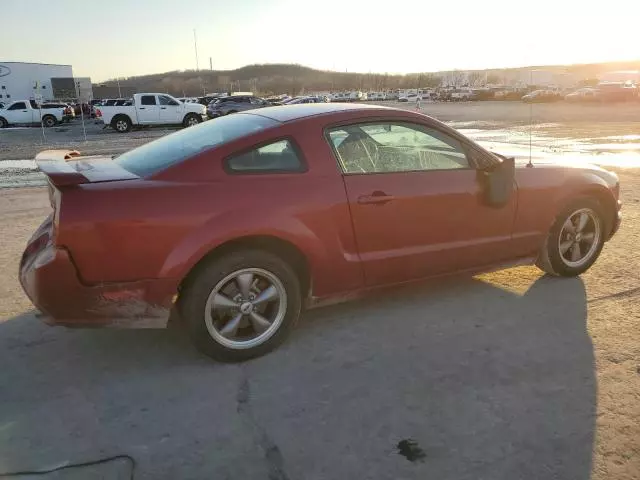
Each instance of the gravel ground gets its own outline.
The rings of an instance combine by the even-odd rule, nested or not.
[[[178,331],[71,330],[47,327],[34,317],[31,305],[18,286],[16,271],[24,243],[49,210],[44,188],[5,189],[0,191],[0,226],[3,247],[0,251],[0,406],[0,471],[36,469],[127,453],[137,461],[136,479],[425,479],[515,479],[628,480],[640,478],[640,325],[637,246],[640,241],[640,171],[621,171],[625,218],[621,231],[605,248],[599,262],[579,279],[546,278],[533,266],[406,289],[375,299],[309,312],[284,347],[263,358],[240,365],[220,365],[197,354]],[[51,479],[127,479],[131,466],[123,459]]]
[[[73,330],[46,327],[35,316],[16,279],[19,260],[25,241],[50,210],[44,188],[0,189],[0,365],[0,472],[40,469],[127,453],[137,462],[135,479],[352,479],[628,480],[640,478],[640,299],[637,247],[640,243],[640,170],[620,169],[625,219],[621,230],[607,246],[593,268],[578,279],[547,278],[532,266],[403,289],[373,299],[309,312],[284,347],[263,358],[240,365],[221,365],[197,354],[179,331]],[[566,135],[574,128],[608,135],[635,130],[630,107],[622,106],[628,117],[601,117],[597,123],[571,120],[573,113],[563,109]],[[124,458],[106,464],[44,477],[54,479],[128,479],[132,465]],[[438,104],[427,107],[446,110],[435,116],[453,122],[499,123],[493,104],[473,118],[464,113],[475,105]],[[167,133],[153,129],[123,136],[96,130],[96,144],[110,150]],[[1,155],[43,147],[4,142],[6,133],[37,137],[38,129],[0,131]],[[59,145],[79,147],[73,125]],[[529,107],[513,103],[512,120],[516,125]],[[536,106],[553,109],[561,105]]]

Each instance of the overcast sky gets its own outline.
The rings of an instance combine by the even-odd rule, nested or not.
[[[524,2],[501,0],[449,0],[441,2],[427,2],[423,0],[325,0],[321,2],[298,0],[107,0],[0,0],[0,61],[19,61],[72,64],[75,76],[90,76],[95,82],[114,77],[196,68],[193,33],[196,29],[200,68],[208,68],[211,56],[214,69],[231,69],[254,63],[298,63],[316,68],[369,72],[401,73],[452,69],[489,68],[547,64],[586,63],[640,58],[640,42],[637,35],[640,0],[628,0],[594,4],[581,0]]]

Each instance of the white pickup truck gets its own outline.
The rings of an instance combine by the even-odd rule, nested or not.
[[[195,103],[184,103],[167,94],[153,93],[134,94],[132,105],[128,106],[100,106],[96,108],[96,117],[121,134],[130,131],[133,126],[170,125],[181,125],[185,127],[196,125],[206,119],[206,106]]]
[[[45,127],[53,127],[58,123],[62,122],[65,117],[64,107],[46,108],[41,110],[38,104],[33,100],[19,100],[6,105],[0,111],[0,128],[4,128],[11,125],[30,124],[38,124],[42,123]]]

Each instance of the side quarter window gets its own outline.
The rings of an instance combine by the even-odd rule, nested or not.
[[[334,149],[339,164],[344,174],[361,174],[440,170],[465,169],[470,167],[464,148],[456,139],[442,132],[418,124],[402,123],[364,123],[334,128],[328,131],[328,137]]]
[[[225,160],[224,167],[227,172],[233,174],[279,173],[303,172],[307,169],[299,151],[289,140],[283,139],[253,149],[240,154],[229,157]]]

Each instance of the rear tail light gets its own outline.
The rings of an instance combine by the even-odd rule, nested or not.
[[[102,117],[102,114],[100,109],[96,109],[95,112],[96,117]]]

